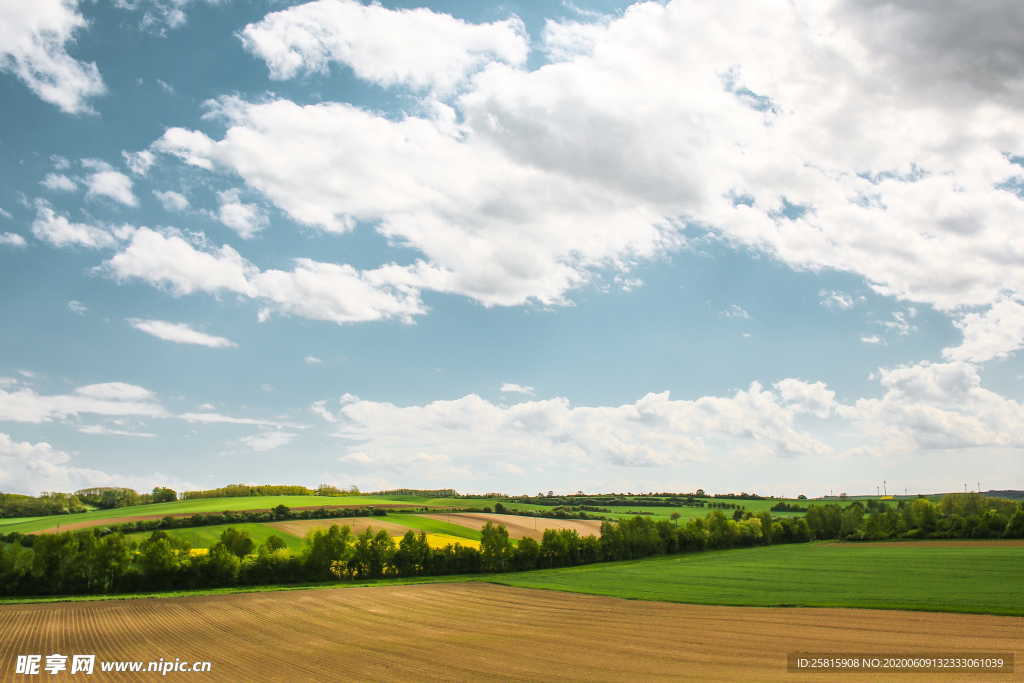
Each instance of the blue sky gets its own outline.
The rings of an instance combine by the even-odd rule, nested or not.
[[[624,2],[389,3],[210,0],[47,0],[0,7],[0,317],[0,490],[32,493],[104,485],[204,487],[239,481],[503,491],[744,490],[776,495],[870,492],[885,479],[892,490],[927,491],[1022,487],[1024,298],[1022,101],[1021,51],[1008,27],[1022,10],[1012,1],[975,8],[841,2],[774,3]]]

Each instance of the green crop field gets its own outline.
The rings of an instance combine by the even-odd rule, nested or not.
[[[163,531],[169,536],[180,538],[188,542],[192,548],[209,548],[218,542],[222,532],[230,527],[249,533],[254,542],[258,546],[271,536],[275,535],[282,539],[290,550],[297,553],[302,547],[304,540],[293,535],[273,528],[268,525],[257,523],[244,523],[240,524],[229,524],[167,530]],[[141,542],[150,536],[152,532],[138,532],[126,535],[128,539],[137,542]]]
[[[671,556],[632,561],[490,576],[486,579],[513,586],[570,591],[628,598],[690,603],[759,606],[851,607],[985,613],[1024,616],[1024,549],[1022,545],[980,543],[974,547],[925,542],[899,544],[891,543],[869,544],[823,542],[762,547]]]

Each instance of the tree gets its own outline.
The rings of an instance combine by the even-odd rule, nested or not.
[[[505,571],[509,568],[513,556],[512,547],[507,528],[502,525],[495,525],[488,521],[481,531],[480,551],[482,556],[482,566],[484,571],[500,572]]]
[[[154,503],[171,502],[177,500],[177,493],[172,489],[164,487],[155,487],[152,492],[152,502]]]
[[[223,531],[220,537],[220,543],[224,545],[228,550],[240,559],[253,552],[255,545],[248,532],[238,530],[233,527],[229,527]]]
[[[799,494],[797,498],[799,499],[797,500],[806,500],[807,498],[807,496],[803,494]]]
[[[674,512],[669,516],[673,523],[675,523],[678,527],[678,520],[679,520],[681,516],[679,512]]]
[[[288,546],[283,539],[276,535],[270,535],[261,546],[261,548],[266,548],[268,552],[272,553],[278,550],[284,549]]]

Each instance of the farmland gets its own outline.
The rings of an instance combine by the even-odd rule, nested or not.
[[[1024,647],[1019,619],[995,616],[909,613],[877,610],[761,609],[647,602],[474,583],[450,583],[143,600],[0,606],[0,662],[13,662],[16,653],[96,653],[98,680],[131,680],[124,674],[100,674],[99,663],[105,660],[153,660],[159,658],[212,662],[211,680],[588,680],[593,681],[678,680],[680,676],[722,681],[792,679],[786,670],[786,653],[798,651],[947,652],[974,650],[1020,652]],[[934,675],[901,675],[900,681],[934,680]],[[844,674],[843,681],[866,680],[856,675]],[[1009,680],[1009,676],[989,675],[986,680]]]
[[[904,543],[843,543],[821,542],[718,551],[491,576],[488,580],[514,586],[578,592],[635,599],[724,605],[836,607],[968,612],[1024,616],[1024,594],[1016,588],[1024,584],[1024,544],[1016,541],[964,542],[923,541]]]
[[[331,507],[374,507],[412,510],[425,508],[440,512],[453,509],[493,509],[496,500],[488,498],[436,498],[420,496],[313,496],[281,495],[277,496],[258,496],[205,498],[138,505],[70,514],[20,518],[0,518],[0,528],[4,532],[34,533],[49,530],[53,531],[101,525],[134,519],[158,519],[168,516],[182,516],[230,511],[269,510],[281,504],[292,509]],[[611,519],[628,518],[639,512],[654,519],[667,519],[675,512],[683,520],[701,517],[707,514],[708,508],[681,506],[675,507],[643,505],[643,498],[636,498],[636,505],[610,507],[607,512],[596,513]],[[754,513],[766,510],[780,500],[723,500],[704,498],[705,503],[734,503]],[[502,504],[510,511],[552,513],[553,506],[511,502]]]

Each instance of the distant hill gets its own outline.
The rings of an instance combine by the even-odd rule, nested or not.
[[[995,497],[999,497],[1013,499],[1024,499],[1024,491],[1020,490],[991,490],[984,492],[984,495]]]

